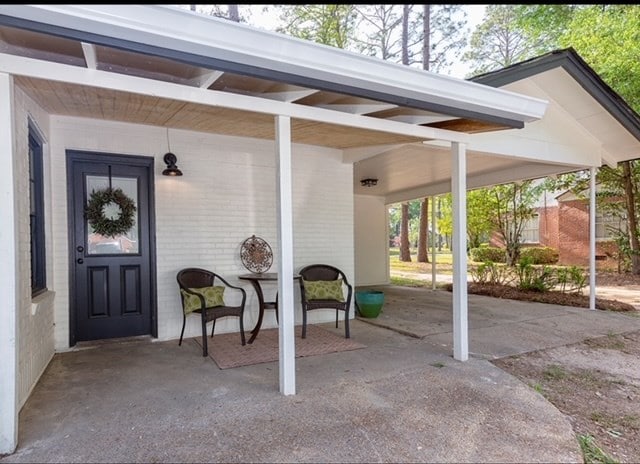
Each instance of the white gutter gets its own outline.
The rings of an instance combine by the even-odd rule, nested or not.
[[[79,32],[107,37],[176,52],[245,65],[267,70],[369,91],[458,109],[463,111],[523,122],[530,122],[541,118],[546,110],[546,101],[447,76],[441,75],[271,32],[173,7],[155,5],[0,5],[0,14]]]

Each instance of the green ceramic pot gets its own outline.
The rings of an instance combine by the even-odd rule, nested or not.
[[[380,291],[358,291],[355,296],[356,303],[359,315],[366,318],[377,318],[381,311],[384,301],[384,293]]]

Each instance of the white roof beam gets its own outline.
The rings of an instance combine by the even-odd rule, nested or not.
[[[397,105],[387,104],[317,104],[316,107],[334,110],[348,113],[353,114],[363,115],[394,108],[397,108]]]
[[[206,72],[195,78],[190,81],[190,85],[205,89],[209,87],[224,75],[224,72],[215,70],[213,71],[206,70]]]
[[[521,166],[513,167],[507,169],[467,175],[467,190],[512,182],[521,180],[534,179],[548,176],[552,174],[558,174],[575,171],[575,167],[569,166],[560,167],[556,165],[528,163]],[[422,198],[447,193],[451,191],[451,183],[449,179],[435,183],[421,186],[390,193],[385,198],[385,204],[393,204]]]
[[[582,168],[590,166],[601,166],[601,153],[587,152],[578,150],[574,147],[557,143],[553,143],[546,139],[527,138],[519,135],[518,130],[514,131],[504,131],[487,134],[477,134],[469,140],[468,152],[477,152],[489,154],[493,156],[515,159],[523,159],[538,162],[563,165],[570,165]],[[439,140],[428,140],[423,142],[426,145],[448,149],[448,144]]]
[[[97,69],[97,61],[98,63],[97,56],[96,48],[94,45],[83,42],[81,44],[86,64],[88,69]]]
[[[318,90],[312,89],[305,89],[301,90],[293,90],[277,92],[266,92],[258,94],[253,95],[258,96],[265,98],[272,99],[277,101],[288,102],[294,102],[301,99],[319,92]]]
[[[460,118],[454,118],[445,116],[427,115],[396,115],[384,119],[418,125],[427,124],[448,120],[454,120]]]

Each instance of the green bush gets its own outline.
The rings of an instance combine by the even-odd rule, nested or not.
[[[517,281],[517,287],[522,290],[540,292],[546,292],[552,290],[557,283],[556,272],[555,274],[554,269],[547,266],[533,266],[531,257],[521,257],[516,267]]]
[[[476,266],[470,267],[470,271],[473,282],[480,284],[501,285],[509,285],[513,280],[513,276],[510,268],[503,264],[498,264],[488,261]]]
[[[537,265],[538,264],[554,264],[558,262],[559,258],[559,254],[557,250],[553,248],[549,247],[523,247],[520,252],[520,257],[523,258],[530,259],[531,264]]]
[[[472,248],[470,251],[470,256],[472,261],[483,263],[488,262],[499,263],[503,263],[506,261],[506,257],[505,250],[501,248],[494,247],[488,246],[482,246],[477,248]]]

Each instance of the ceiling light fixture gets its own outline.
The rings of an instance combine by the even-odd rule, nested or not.
[[[362,186],[367,187],[372,187],[377,185],[378,179],[374,178],[365,178],[367,179],[362,179],[360,182]]]

